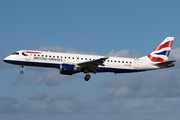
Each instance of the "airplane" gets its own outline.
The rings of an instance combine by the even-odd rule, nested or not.
[[[94,73],[95,74],[100,72],[104,72],[123,73],[140,72],[144,71],[160,69],[167,68],[175,66],[176,65],[172,63],[176,61],[175,60],[167,61],[169,56],[170,52],[174,39],[174,37],[167,37],[151,54],[138,58],[133,58],[115,57],[111,57],[111,53],[112,54],[114,50],[113,50],[106,56],[91,55],[77,54],[65,53],[40,51],[28,50],[21,50],[14,52],[10,55],[6,57],[3,61],[10,64],[20,65],[21,69],[23,69],[19,72],[22,74],[24,73],[23,68],[24,70],[24,66],[47,67],[52,68],[56,68],[60,70],[60,74],[68,75],[72,75],[80,72],[84,72],[86,74],[84,78],[86,82],[87,81],[92,77],[88,74],[90,73]]]

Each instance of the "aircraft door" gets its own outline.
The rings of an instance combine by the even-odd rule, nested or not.
[[[30,59],[31,54],[27,54],[27,56],[25,56],[25,59],[29,61]]]
[[[136,57],[134,60],[134,68],[137,69],[138,69],[139,65],[139,61]]]

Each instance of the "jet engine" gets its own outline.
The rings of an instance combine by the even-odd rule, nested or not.
[[[60,72],[61,74],[70,75],[77,73],[78,71],[77,72],[77,67],[74,66],[76,65],[65,64],[61,64],[60,67]]]

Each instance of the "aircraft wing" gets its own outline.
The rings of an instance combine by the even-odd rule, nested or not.
[[[97,73],[96,68],[98,68],[99,65],[104,66],[104,64],[102,63],[106,62],[104,61],[110,57],[114,50],[112,50],[107,56],[94,60],[81,63],[79,63],[76,65],[82,68],[88,68],[86,69],[93,71],[91,72],[96,73],[96,71]]]

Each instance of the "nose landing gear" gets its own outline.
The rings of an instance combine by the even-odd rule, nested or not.
[[[25,72],[22,70],[19,72],[22,74]]]
[[[25,72],[23,71],[24,67],[23,65],[19,66],[21,67],[21,69],[20,73],[23,74]]]

